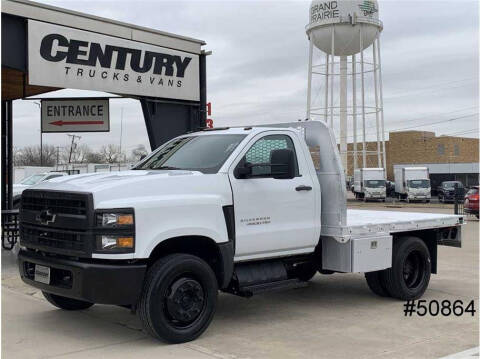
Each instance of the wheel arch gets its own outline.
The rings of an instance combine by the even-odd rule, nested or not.
[[[426,245],[428,249],[430,254],[431,264],[431,274],[437,274],[437,254],[439,230],[437,229],[429,229],[427,230],[411,231],[395,233],[393,236],[393,240],[400,240],[407,237],[416,237],[422,240]]]
[[[233,258],[234,254],[233,247],[233,242],[229,241],[224,243],[217,243],[212,239],[206,236],[188,235],[168,238],[157,244],[150,254],[148,261],[149,267],[160,258],[173,253],[182,253],[194,255],[202,259],[211,267],[217,278],[219,288],[226,288],[230,282],[233,272]]]

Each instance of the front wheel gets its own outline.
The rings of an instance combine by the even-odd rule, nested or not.
[[[298,279],[302,281],[308,282],[309,281],[314,277],[317,272],[317,267],[315,263],[309,262],[307,263],[303,263],[297,266],[295,270],[295,273]]]
[[[416,237],[404,237],[394,240],[392,263],[392,267],[385,270],[383,274],[384,285],[386,289],[392,297],[403,300],[411,300],[420,298],[426,290],[429,283],[431,272],[431,260],[429,251],[425,243],[420,239]]]
[[[194,340],[204,332],[212,320],[216,307],[218,287],[216,276],[208,264],[200,258],[187,254],[172,254],[160,259],[148,270],[138,307],[139,316],[144,328],[151,336],[172,343],[181,343]]]
[[[88,302],[70,298],[57,295],[45,292],[42,292],[46,300],[53,305],[58,308],[66,310],[83,310],[93,306],[93,303]]]

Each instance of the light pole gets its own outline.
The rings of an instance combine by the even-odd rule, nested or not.
[[[41,123],[40,125],[40,166],[43,166],[43,136]],[[40,118],[41,116],[41,103],[36,101],[33,103],[35,104],[39,107],[40,111]]]

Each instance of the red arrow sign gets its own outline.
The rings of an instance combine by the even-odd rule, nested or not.
[[[64,121],[60,120],[58,121],[50,122],[51,125],[59,126],[68,125],[100,125],[104,124],[104,121]]]

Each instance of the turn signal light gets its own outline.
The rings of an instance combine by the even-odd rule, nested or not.
[[[134,222],[132,214],[119,214],[117,218],[117,224],[120,225],[133,225]]]
[[[132,237],[119,237],[117,240],[117,247],[122,248],[133,248],[134,244],[134,238]]]

